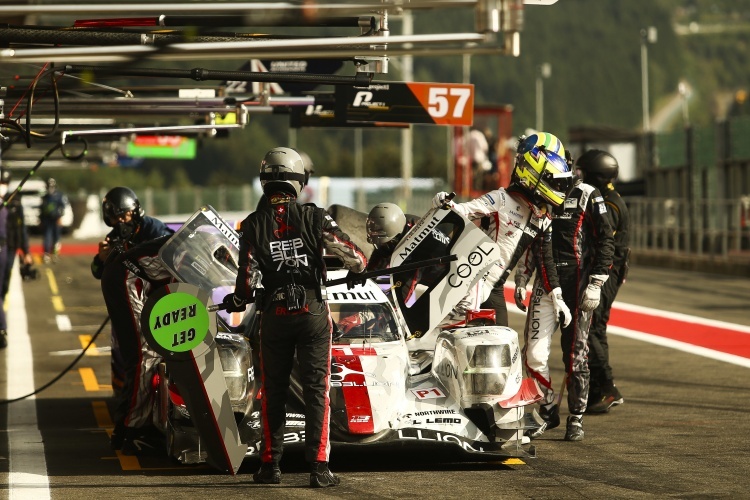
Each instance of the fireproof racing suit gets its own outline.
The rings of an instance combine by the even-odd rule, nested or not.
[[[478,308],[481,303],[487,301],[496,285],[518,262],[524,250],[528,248],[536,238],[550,228],[551,222],[546,206],[538,207],[529,201],[522,191],[514,186],[499,188],[471,201],[452,205],[454,210],[471,220],[482,219],[480,227],[500,248],[500,259],[492,266],[483,284],[479,294],[472,290],[463,301],[457,305],[441,325],[459,324],[464,318],[468,310]],[[544,259],[542,263],[543,274],[553,280],[547,284],[556,288],[555,269],[550,259]]]
[[[149,347],[142,333],[140,318],[143,307],[150,293],[161,286],[174,280],[158,256],[159,249],[171,236],[170,234],[144,242],[115,256],[104,266],[101,278],[103,296],[113,325],[113,333],[116,337],[125,373],[121,391],[115,391],[116,408],[114,417],[115,425],[130,428],[145,427],[151,423],[152,395],[152,379],[158,367],[161,357]]]
[[[306,460],[310,462],[327,462],[330,448],[329,439],[330,407],[329,403],[331,342],[332,326],[329,308],[321,296],[320,284],[325,278],[326,268],[322,258],[323,250],[339,257],[347,268],[358,273],[365,269],[367,262],[363,253],[338,226],[326,211],[313,205],[299,205],[291,195],[277,193],[262,198],[256,211],[248,216],[241,224],[239,269],[234,296],[241,301],[253,301],[258,274],[266,294],[259,305],[262,309],[260,336],[261,341],[262,393],[261,411],[263,424],[261,461],[278,464],[283,450],[287,394],[296,351],[299,374],[306,411],[305,438]]]
[[[610,183],[601,191],[607,207],[607,211],[614,235],[614,253],[613,264],[609,272],[609,277],[602,287],[601,299],[598,307],[594,310],[589,334],[589,368],[591,372],[591,383],[593,391],[605,390],[610,389],[613,382],[613,376],[609,360],[608,343],[606,330],[611,308],[620,287],[626,278],[628,266],[629,252],[629,216],[627,206],[613,185]]]
[[[568,326],[562,328],[561,344],[566,371],[567,397],[569,412],[579,415],[586,411],[589,388],[588,349],[587,340],[592,311],[583,311],[580,306],[580,299],[589,282],[589,276],[607,276],[614,252],[614,243],[605,203],[599,191],[590,185],[579,182],[565,201],[563,214],[553,216],[551,242],[554,259],[564,301],[572,313],[572,320]],[[540,383],[545,393],[543,404],[553,404],[554,396],[548,365],[552,336],[558,326],[559,320],[554,310],[554,305],[543,280],[535,280],[526,322],[524,354],[528,373]],[[524,264],[517,269],[517,273],[531,274],[529,268]]]

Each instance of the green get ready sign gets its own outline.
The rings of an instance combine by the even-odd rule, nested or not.
[[[207,334],[209,326],[209,316],[205,306],[198,298],[187,293],[176,292],[165,295],[155,304],[150,313],[149,324],[152,335],[158,344],[166,350],[176,352],[185,352],[191,350],[203,342]]]

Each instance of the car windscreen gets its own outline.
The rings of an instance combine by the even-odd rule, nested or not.
[[[386,304],[378,303],[336,303],[328,302],[334,324],[333,336],[337,343],[355,343],[361,341],[376,342],[389,342],[399,340],[400,336],[397,324],[391,310]]]

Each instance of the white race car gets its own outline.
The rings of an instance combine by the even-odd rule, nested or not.
[[[402,241],[394,253],[391,272],[402,265],[451,254],[459,256],[457,260],[429,268],[393,273],[386,292],[373,280],[349,290],[344,283],[324,288],[334,323],[331,363],[331,436],[332,446],[447,443],[464,452],[505,456],[533,456],[535,451],[524,439],[524,406],[538,401],[542,396],[534,380],[524,378],[518,334],[510,328],[479,324],[438,332],[434,330],[442,318],[484,275],[498,253],[494,243],[473,224],[453,211],[437,209],[427,214]],[[246,455],[256,455],[260,447],[259,380],[252,367],[252,337],[257,326],[254,305],[240,318],[220,311],[212,320],[205,343],[194,350],[196,367],[203,352],[218,352],[227,394],[209,394],[208,387],[183,387],[200,382],[186,377],[176,381],[170,373],[182,366],[167,358],[158,384],[160,425],[168,435],[169,454],[186,464],[205,461],[226,469],[220,451],[240,447]],[[236,237],[217,224],[218,215],[208,206],[188,221],[163,248],[159,255],[179,280],[191,283],[208,306],[219,302],[231,289],[236,271]],[[228,420],[218,426],[223,432],[208,432],[214,427],[197,422],[193,416],[201,408],[181,395],[206,392],[208,400],[225,401],[224,408],[214,405],[216,415],[230,403],[237,431]],[[292,372],[292,396],[287,407],[286,444],[303,443],[305,417],[301,386]],[[428,348],[410,349],[410,341],[428,331],[435,340]],[[329,283],[346,275],[345,269],[328,271]],[[156,300],[150,299],[143,316],[148,315]]]

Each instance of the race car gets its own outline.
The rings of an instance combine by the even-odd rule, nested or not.
[[[392,275],[387,292],[373,280],[349,290],[344,283],[324,288],[334,324],[331,364],[331,439],[333,447],[447,443],[464,452],[500,456],[534,456],[535,450],[524,441],[524,407],[542,397],[535,382],[522,376],[521,354],[517,333],[509,328],[472,322],[453,330],[438,331],[434,328],[471,285],[482,279],[498,250],[474,224],[449,209],[435,209],[409,232],[394,253]],[[220,311],[211,313],[212,330],[201,349],[218,352],[225,381],[225,395],[212,394],[210,399],[230,401],[237,428],[232,440],[245,446],[245,456],[259,454],[260,442],[259,382],[252,366],[252,343],[246,339],[255,335],[258,321],[254,304],[240,317]],[[219,223],[219,214],[205,206],[164,245],[160,255],[177,279],[193,284],[210,310],[232,289],[237,260],[236,236]],[[168,454],[184,463],[212,462],[211,448],[221,450],[216,441],[226,441],[226,434],[202,432],[194,417],[196,411],[182,393],[209,392],[202,387],[184,387],[170,375],[174,364],[167,356],[158,381],[157,411],[161,428],[168,434]],[[288,403],[285,441],[289,446],[304,442],[305,414],[300,383],[293,370],[291,397]],[[404,265],[451,252],[459,256],[456,261],[426,269],[398,272]],[[419,336],[436,340],[415,350],[409,346]],[[344,278],[345,270],[330,270],[328,284]]]

